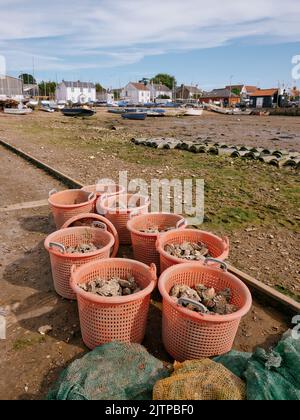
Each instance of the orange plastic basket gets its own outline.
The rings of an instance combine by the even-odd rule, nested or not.
[[[71,284],[73,291],[77,296],[81,329],[83,340],[88,348],[93,349],[102,344],[113,341],[142,343],[145,333],[150,300],[150,295],[156,286],[157,280],[156,269],[155,265],[149,267],[139,262],[126,259],[107,259],[84,265],[76,270],[74,266],[72,269]],[[91,294],[84,291],[77,285],[91,281],[98,277],[101,278],[110,278],[116,276],[123,278],[127,278],[132,275],[143,290],[130,296],[114,297],[109,298]]]
[[[54,287],[57,293],[61,296],[67,299],[77,299],[70,285],[71,267],[74,265],[78,267],[89,262],[104,259],[111,257],[115,257],[118,251],[118,244],[112,234],[105,229],[86,227],[74,227],[57,231],[48,236],[45,241],[45,249],[49,252],[51,264]],[[65,247],[74,246],[87,242],[91,242],[99,246],[103,247],[95,252],[84,254],[77,253],[73,254],[66,254]]]
[[[101,201],[98,200],[97,205],[97,212],[104,215],[107,219],[111,221],[116,228],[118,232],[119,236],[120,244],[125,245],[131,244],[131,235],[127,227],[127,223],[129,220],[131,214],[143,214],[148,213],[148,209],[150,205],[150,201],[149,197],[144,196],[137,194],[121,194],[115,196],[107,197],[103,197]],[[114,206],[117,201],[123,204],[124,209],[115,209]]]
[[[149,213],[144,215],[134,216],[127,222],[127,227],[131,234],[131,237],[134,254],[135,259],[148,265],[154,262],[158,268],[160,264],[160,256],[156,248],[156,244],[159,234],[141,232],[140,230],[148,229],[154,226],[160,229],[164,229],[173,227],[179,229],[185,229],[187,225],[186,220],[179,215],[168,213]]]
[[[249,289],[238,278],[227,272],[227,267],[225,263],[220,262],[222,268],[206,265],[210,259],[207,259],[205,265],[200,265],[196,263],[190,263],[177,265],[170,268],[163,273],[159,280],[159,289],[163,299],[163,342],[166,349],[171,356],[176,360],[181,362],[186,360],[190,360],[211,357],[227,353],[231,350],[237,333],[241,318],[247,314],[251,308],[252,302],[252,298]],[[206,315],[197,313],[189,310],[176,303],[169,294],[174,285],[186,285],[192,287],[198,284],[203,284],[208,287],[214,287],[218,292],[226,288],[230,288],[232,292],[232,304],[236,305],[239,309],[236,313],[228,315]],[[215,264],[218,260],[212,260]]]
[[[185,242],[193,242],[195,243],[202,242],[207,245],[209,252],[212,257],[222,261],[228,258],[229,252],[229,239],[226,237],[222,239],[211,233],[194,229],[185,229],[178,231],[172,231],[162,234],[158,237],[156,245],[158,253],[160,254],[160,267],[162,272],[173,265],[185,263],[189,261],[172,256],[165,251],[165,246],[169,244],[181,244]],[[203,264],[204,260],[202,261],[198,261],[197,264]],[[191,261],[190,263],[195,263],[195,261]]]
[[[75,216],[69,220],[63,225],[62,230],[71,227],[78,227],[87,226],[96,228],[105,229],[105,226],[110,233],[114,236],[115,240],[115,247],[119,249],[119,236],[117,231],[113,224],[106,218],[97,214],[89,213],[85,213],[87,214],[82,214]]]
[[[92,192],[96,194],[96,198],[98,199],[104,196],[111,196],[121,194],[125,192],[125,187],[120,185],[114,184],[94,184],[96,185],[91,185],[83,187],[82,190],[87,192],[92,193]],[[96,203],[95,201],[95,206],[94,211],[96,211]]]
[[[58,192],[56,190],[52,190],[49,194],[49,202],[57,229],[60,229],[64,224],[67,221],[71,218],[79,214],[92,212],[94,208],[96,199],[96,194],[87,192],[80,190],[69,190]]]

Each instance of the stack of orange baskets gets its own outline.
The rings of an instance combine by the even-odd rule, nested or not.
[[[112,183],[113,184],[104,184],[100,183],[98,184],[86,186],[82,188],[83,191],[96,194],[96,200],[94,210],[96,213],[96,208],[97,202],[100,198],[100,201],[103,196],[111,196],[121,194],[125,192],[125,188],[123,186]]]
[[[71,218],[79,214],[93,212],[96,200],[96,194],[92,192],[87,192],[80,190],[69,190],[58,192],[56,190],[52,190],[49,194],[49,202],[57,229],[59,229]]]
[[[149,213],[147,214],[139,215],[131,214],[130,219],[127,224],[127,227],[131,234],[131,238],[133,249],[135,259],[149,265],[154,262],[158,268],[160,264],[160,256],[156,248],[156,244],[159,234],[160,233],[153,233],[141,232],[141,230],[146,230],[150,228],[156,227],[160,230],[171,228],[182,230],[186,228],[187,224],[186,220],[182,216],[169,213]]]
[[[127,223],[130,219],[130,214],[143,214],[148,213],[148,209],[150,205],[150,201],[149,197],[137,194],[120,194],[113,196],[107,197],[103,197],[97,205],[97,212],[104,215],[107,219],[111,221],[116,228],[118,232],[119,236],[120,244],[125,245],[131,244],[131,236],[129,231],[127,227]]]
[[[179,264],[186,263],[186,260],[170,255],[165,249],[166,246],[172,244],[183,244],[184,242],[197,243],[202,242],[208,247],[209,253],[212,257],[223,261],[228,258],[229,252],[229,241],[227,237],[221,238],[211,233],[194,229],[185,229],[183,230],[175,230],[159,235],[156,245],[157,250],[160,255],[160,264],[161,272],[174,265]],[[203,261],[198,261],[198,263],[203,264]]]
[[[227,267],[224,262],[208,258],[203,265],[196,263],[189,263],[181,264],[171,267],[162,274],[159,280],[159,289],[163,299],[163,342],[167,351],[176,361],[181,361],[205,358],[216,356],[229,352],[232,348],[241,319],[250,311],[252,300],[250,292],[241,280],[227,272]],[[192,287],[201,283],[207,287],[214,288],[217,292],[229,287],[232,293],[232,304],[237,305],[238,311],[229,315],[214,315],[198,313],[185,308],[173,300],[169,294],[174,285],[185,285]],[[209,261],[213,262],[214,266],[208,266]],[[220,264],[221,268],[215,265]]]

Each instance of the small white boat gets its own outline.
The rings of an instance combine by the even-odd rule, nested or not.
[[[188,108],[185,113],[184,115],[187,116],[202,116],[203,114],[203,110],[201,109],[192,108]]]
[[[29,114],[33,112],[33,110],[29,108],[4,108],[4,113],[10,115],[25,115]]]
[[[30,100],[27,105],[33,107],[34,107],[38,106],[39,102],[40,101],[34,100]]]
[[[207,104],[207,109],[213,112],[215,112],[221,114],[228,115],[232,115],[234,110],[226,108],[211,104]]]
[[[42,111],[50,113],[54,113],[55,111],[55,109],[53,109],[48,106],[43,106],[39,109]]]

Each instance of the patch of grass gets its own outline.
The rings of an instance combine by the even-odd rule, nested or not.
[[[292,292],[283,286],[281,285],[275,285],[275,289],[281,293],[289,297],[290,297],[295,300],[295,301],[300,303],[300,295],[297,295]]]
[[[45,342],[45,337],[41,336],[35,336],[28,338],[24,338],[16,340],[13,344],[13,348],[15,351],[19,351],[24,349],[25,348],[33,346],[37,344],[40,344]]]
[[[222,228],[224,230],[228,232],[235,230],[247,225],[252,224],[257,224],[260,220],[257,214],[254,210],[247,209],[240,207],[221,207],[213,216],[209,218],[209,224],[211,228],[218,229]]]

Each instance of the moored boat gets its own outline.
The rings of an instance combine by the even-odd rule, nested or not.
[[[60,111],[64,114],[63,115],[71,117],[87,117],[95,115],[95,111],[91,109],[83,108],[65,108]]]
[[[29,108],[4,108],[4,113],[10,115],[25,115],[29,114],[33,112],[33,110]]]
[[[122,116],[124,119],[135,120],[145,120],[147,117],[147,113],[137,112],[126,112],[122,114]]]
[[[50,113],[54,113],[56,111],[48,106],[43,106],[39,109],[42,111]]]
[[[203,112],[203,110],[201,109],[192,108],[188,108],[185,113],[184,115],[187,116],[202,116]]]

